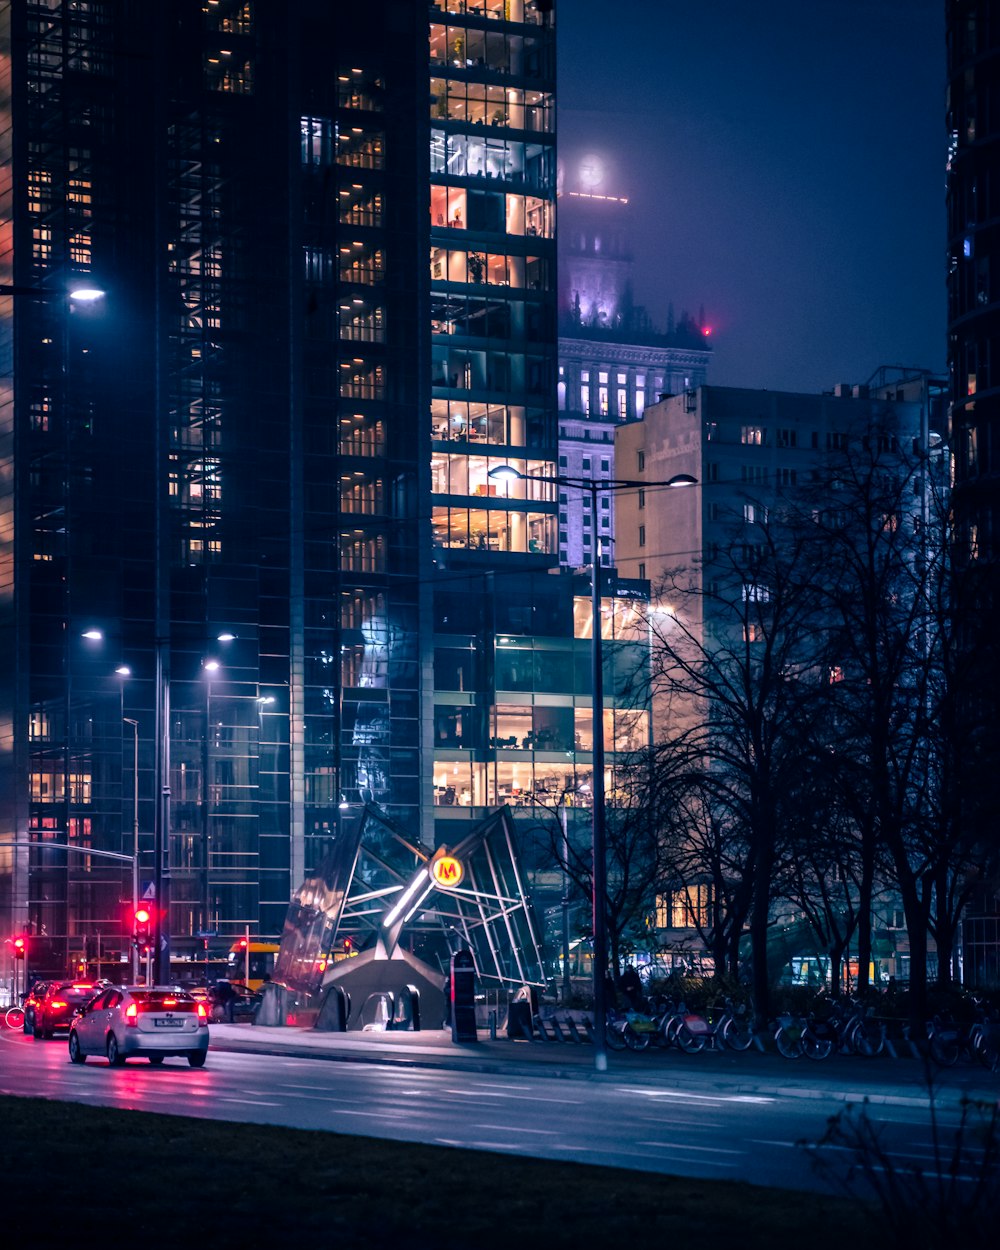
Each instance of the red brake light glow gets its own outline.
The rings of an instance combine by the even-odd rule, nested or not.
[[[128,1005],[125,1014],[127,1026],[137,1027],[138,1023],[137,1019],[138,1013],[137,1005],[133,1002]]]
[[[204,1003],[198,1001],[197,1006],[197,1013],[199,1026],[207,1026],[208,1022],[208,1018],[206,1008]]]
[[[67,1007],[67,1002],[60,1000],[53,1000],[50,1005],[54,1009],[59,1009]]]
[[[174,998],[165,998],[163,1001],[163,1006],[174,1006],[177,1004],[177,1000]]]

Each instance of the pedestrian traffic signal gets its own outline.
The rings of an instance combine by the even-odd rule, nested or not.
[[[152,914],[146,907],[139,907],[134,914],[133,937],[139,949],[148,948],[152,943]]]
[[[15,937],[13,941],[14,953],[15,960],[23,960],[26,954],[27,940],[23,937]]]

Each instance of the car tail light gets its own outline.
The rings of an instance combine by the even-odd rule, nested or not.
[[[197,1007],[198,1023],[199,1027],[207,1027],[208,1023],[208,1016],[204,1003],[198,1002]]]
[[[163,1006],[167,1007],[176,1005],[178,1001],[174,998],[165,998],[163,1001]]]
[[[138,1011],[136,1003],[130,1003],[125,1011],[126,1025],[132,1027],[138,1027]]]
[[[53,1009],[59,1009],[64,1008],[68,1005],[66,1001],[58,1000],[53,1000],[49,1006]]]

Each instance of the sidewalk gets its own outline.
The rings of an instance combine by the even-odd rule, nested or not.
[[[216,1050],[490,1074],[636,1083],[692,1091],[777,1097],[828,1099],[857,1102],[866,1097],[874,1104],[926,1107],[929,1100],[922,1062],[911,1058],[837,1056],[817,1064],[804,1058],[792,1061],[754,1049],[746,1053],[706,1051],[692,1057],[675,1050],[651,1050],[641,1053],[611,1052],[606,1073],[595,1072],[592,1045],[585,1043],[491,1039],[483,1030],[477,1043],[453,1044],[449,1031],[326,1033],[307,1028],[211,1024],[211,1047]],[[994,1104],[1000,1097],[1000,1077],[966,1064],[937,1074],[937,1101],[957,1104],[963,1097]]]

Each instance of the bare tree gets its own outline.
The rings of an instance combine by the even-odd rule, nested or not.
[[[714,813],[705,829],[726,833],[724,860],[719,841],[699,839],[696,831],[689,850],[716,848],[703,862],[703,871],[712,879],[731,874],[726,890],[733,912],[721,922],[728,926],[727,955],[731,969],[744,921],[750,937],[752,986],[758,1017],[767,1017],[770,993],[767,950],[772,901],[784,869],[785,806],[803,764],[811,732],[810,705],[816,683],[811,650],[815,618],[804,561],[806,547],[780,517],[771,517],[758,501],[752,510],[753,523],[742,527],[700,584],[685,569],[667,577],[658,594],[659,602],[669,601],[674,611],[668,616],[654,614],[653,698],[696,710],[683,716],[684,730],[659,744],[655,786],[659,817],[682,795],[681,810],[691,810],[695,796]]]

